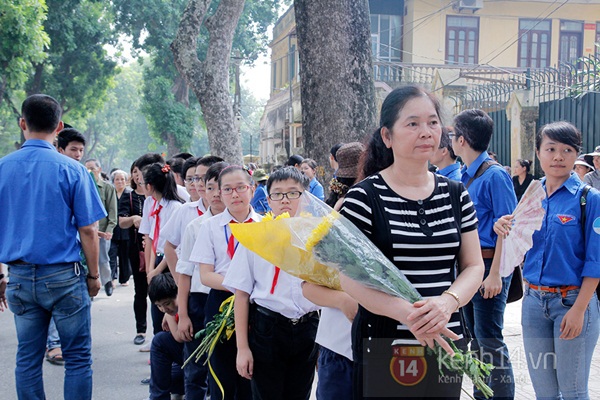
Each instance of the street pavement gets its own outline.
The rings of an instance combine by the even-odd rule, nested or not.
[[[140,380],[149,376],[150,370],[148,363],[149,353],[142,353],[138,351],[140,347],[132,343],[135,333],[135,325],[132,306],[133,296],[132,280],[128,287],[117,286],[112,297],[107,297],[103,290],[95,299],[92,306],[93,354],[94,383],[93,398],[97,400],[141,400],[148,397],[148,386],[140,384]],[[535,398],[529,377],[523,349],[520,323],[521,303],[508,304],[505,316],[505,328],[504,332],[513,364],[516,386],[516,400],[530,400]],[[17,344],[13,319],[10,310],[0,314],[0,399],[7,400],[16,399],[14,379],[14,369]],[[48,400],[59,400],[63,398],[63,367],[52,365],[44,360],[43,364],[45,388]],[[590,378],[590,399],[600,399],[600,355],[597,349],[594,356]],[[470,391],[469,384],[464,384],[465,390]],[[462,399],[469,399],[467,395],[463,394]],[[314,390],[311,399],[315,399]]]

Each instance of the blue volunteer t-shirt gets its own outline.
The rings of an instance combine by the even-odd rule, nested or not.
[[[586,212],[585,241],[582,236],[580,199],[585,186],[573,171],[567,181],[549,197],[542,201],[545,214],[541,229],[533,234],[533,247],[527,254],[523,270],[524,279],[533,284],[552,287],[573,285],[581,286],[583,277],[600,278],[600,193],[592,188],[587,196]],[[544,188],[546,179],[542,178],[541,182]]]
[[[475,207],[479,223],[478,230],[481,248],[495,248],[497,236],[493,230],[493,225],[500,217],[512,213],[516,207],[517,202],[511,177],[508,174],[502,167],[495,165],[491,165],[481,176],[474,180],[467,189]],[[461,180],[465,187],[471,178],[474,177],[482,163],[491,159],[485,150],[470,166],[464,166],[461,170],[462,175]]]
[[[102,204],[93,180],[84,166],[72,159],[58,153],[51,144],[43,140],[27,140],[21,149],[0,159],[0,249],[0,262],[6,263],[19,260],[35,264],[52,264],[79,261],[80,244],[77,238],[78,228],[89,225],[106,216],[106,212]]]

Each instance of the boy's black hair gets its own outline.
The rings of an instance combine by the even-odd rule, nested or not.
[[[57,128],[62,116],[62,109],[59,103],[52,97],[44,94],[35,94],[30,96],[22,103],[21,114],[25,121],[27,126],[27,129],[32,132],[51,133]]]
[[[182,158],[183,160],[187,160],[193,157],[195,157],[191,154],[186,152],[183,152],[175,154],[172,158]]]
[[[209,181],[215,179],[213,180],[218,181],[218,179],[223,169],[224,169],[230,165],[229,163],[222,161],[213,164],[209,167],[205,175],[205,183]]]
[[[220,157],[216,156],[203,156],[205,157],[198,158],[196,162],[196,166],[204,166],[209,167],[216,163],[222,162],[225,160]]]
[[[167,273],[159,274],[153,277],[148,287],[148,294],[151,301],[153,303],[169,299],[175,299],[177,296],[177,286],[171,273]]]
[[[160,154],[156,153],[146,153],[138,158],[134,163],[137,168],[141,171],[147,166],[156,163],[164,163],[164,159]]]
[[[443,127],[442,130],[440,138],[440,143],[439,148],[442,149],[444,148],[448,150],[449,155],[453,161],[457,159],[457,157],[453,150],[451,137],[448,135],[452,132],[447,127]]]
[[[58,148],[65,150],[69,143],[74,142],[82,143],[84,147],[86,144],[85,136],[76,129],[74,128],[65,128],[58,133],[57,138],[57,144]]]
[[[310,183],[309,179],[296,168],[292,166],[286,166],[275,171],[271,173],[267,182],[267,192],[270,193],[270,189],[273,183],[283,181],[290,179],[300,184],[305,190],[308,189]]]
[[[186,159],[184,163],[183,162],[182,174],[181,174],[183,179],[185,180],[185,178],[189,169],[191,168],[195,168],[197,159],[195,157],[191,157],[191,158]]]
[[[478,109],[471,109],[460,112],[454,119],[454,132],[456,137],[463,136],[470,147],[477,152],[482,152],[487,150],[493,133],[494,123],[490,116],[485,111]]]

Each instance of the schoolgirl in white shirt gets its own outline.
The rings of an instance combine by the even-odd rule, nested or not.
[[[143,183],[147,196],[144,205],[142,220],[140,224],[139,233],[145,235],[145,246],[147,278],[149,284],[153,277],[162,272],[166,267],[166,263],[162,256],[164,251],[165,239],[161,232],[175,210],[182,206],[182,201],[177,194],[175,180],[169,166],[161,163],[155,163],[145,167],[142,171],[144,183]],[[151,309],[154,335],[162,330],[163,315],[153,303]]]
[[[190,256],[190,261],[199,263],[201,280],[203,284],[211,288],[207,301],[206,310],[206,323],[210,322],[219,311],[220,304],[232,295],[222,284],[232,258],[239,244],[232,235],[229,227],[229,223],[243,223],[260,221],[261,216],[255,212],[250,205],[253,194],[253,183],[250,174],[244,167],[233,165],[223,169],[218,180],[221,196],[226,208],[222,214],[212,217],[203,224],[198,237],[202,240],[197,240]],[[247,380],[238,375],[235,363],[236,354],[235,335],[225,342],[217,344],[210,360],[214,372],[223,387],[225,399],[251,399],[250,384]],[[221,389],[213,374],[209,374],[209,387],[211,399],[222,400]]]
[[[287,400],[304,400],[309,398],[313,382],[318,351],[315,341],[319,318],[317,313],[318,307],[305,298],[302,293],[302,280],[292,276],[240,245],[236,252],[223,282],[224,286],[235,292],[235,317],[237,344],[237,369],[239,374],[250,381],[254,399]],[[308,188],[309,180],[294,167],[285,167],[274,172],[267,181],[268,202],[275,216],[288,212],[292,216],[296,214],[302,194]]]

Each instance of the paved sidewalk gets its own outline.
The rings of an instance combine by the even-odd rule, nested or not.
[[[108,298],[102,290],[93,303],[92,310],[94,387],[93,392],[94,399],[142,400],[148,397],[148,387],[140,384],[140,380],[149,376],[148,353],[140,353],[132,341],[135,335],[135,326],[132,307],[133,295],[132,281],[129,287],[116,287],[113,297]],[[505,337],[509,348],[514,369],[516,385],[516,400],[530,400],[535,398],[529,377],[523,350],[520,321],[521,315],[521,302],[507,305],[505,317]],[[12,313],[7,311],[0,314],[0,399],[16,399],[14,384],[14,369],[17,344]],[[48,400],[60,400],[63,395],[63,367],[52,365],[44,361],[44,380]],[[596,350],[594,357],[590,379],[590,399],[600,399],[600,352]],[[463,394],[462,399],[469,399],[467,395]],[[316,399],[314,392],[310,399]]]

